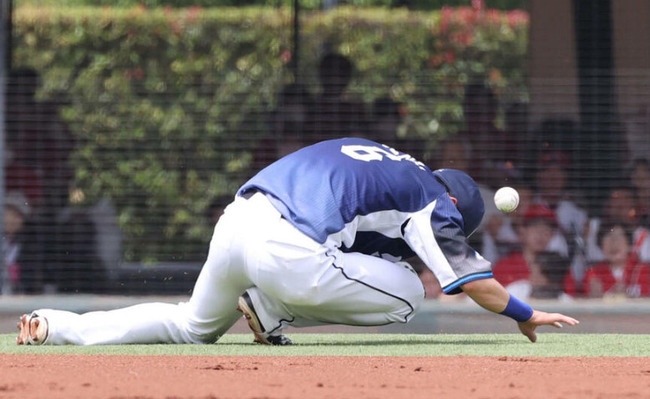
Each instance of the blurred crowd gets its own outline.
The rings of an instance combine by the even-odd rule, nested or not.
[[[21,294],[61,292],[101,292],[107,284],[109,267],[116,263],[120,255],[119,232],[114,210],[105,200],[86,210],[72,206],[70,190],[74,172],[69,160],[77,142],[60,116],[60,103],[38,99],[37,92],[42,83],[39,74],[31,68],[10,69],[6,89],[5,142],[3,157],[5,177],[4,197],[3,242],[4,267],[0,269],[0,294]]]
[[[348,89],[356,70],[353,63],[341,54],[329,53],[322,57],[318,70],[320,85],[313,93],[302,83],[289,84],[277,94],[275,106],[267,118],[268,134],[260,139],[252,150],[251,175],[275,160],[306,145],[331,138],[351,136],[368,138],[407,153],[426,162],[431,169],[454,168],[468,172],[479,184],[487,209],[480,228],[470,239],[471,245],[493,264],[494,277],[521,299],[626,298],[650,297],[650,164],[646,155],[637,151],[631,161],[623,165],[621,178],[599,182],[596,187],[602,195],[595,199],[585,194],[581,175],[585,162],[581,157],[579,128],[571,120],[549,119],[534,129],[529,128],[526,103],[500,104],[497,94],[482,80],[466,84],[463,106],[464,130],[431,145],[423,139],[410,136],[404,131],[406,108],[386,94],[368,105],[357,99]],[[16,293],[102,291],[112,268],[119,263],[120,235],[114,210],[107,202],[82,211],[70,206],[70,184],[73,174],[69,162],[75,143],[53,104],[34,100],[39,77],[31,70],[15,70],[10,78],[7,93],[7,134],[5,160],[6,173],[3,249],[5,266],[0,280],[2,293]],[[497,210],[493,201],[494,191],[503,186],[515,187],[521,197],[519,207],[509,215]],[[428,297],[442,299],[440,287],[431,272],[417,259],[410,259],[425,285]],[[209,219],[215,222],[229,200],[228,196],[218,199],[209,210]]]
[[[495,278],[518,297],[569,300],[573,298],[627,298],[650,297],[650,242],[647,238],[650,218],[650,163],[641,155],[622,167],[622,178],[610,179],[606,176],[591,184],[601,196],[587,199],[593,193],[584,191],[584,168],[588,163],[584,154],[591,138],[581,133],[575,122],[561,118],[549,118],[534,129],[529,127],[526,103],[520,102],[502,105],[493,89],[484,81],[472,81],[466,85],[463,104],[464,130],[429,146],[423,140],[403,134],[405,108],[387,95],[368,105],[356,100],[348,88],[355,70],[350,60],[339,54],[325,54],[318,69],[321,86],[317,93],[312,93],[299,83],[289,85],[278,94],[276,106],[269,119],[269,133],[254,152],[254,173],[269,163],[301,147],[322,140],[345,136],[365,137],[407,153],[426,162],[430,168],[454,168],[468,172],[479,183],[486,207],[485,217],[478,231],[470,238],[470,242],[484,257],[492,262]],[[506,214],[497,209],[493,202],[494,191],[503,186],[511,186],[519,192],[520,203],[516,211]],[[432,273],[417,259],[411,259],[427,289],[427,297],[441,298],[441,289]]]

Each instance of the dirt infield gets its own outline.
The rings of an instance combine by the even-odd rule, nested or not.
[[[0,355],[0,398],[67,398],[199,398],[240,399],[399,398],[519,398],[523,399],[582,398],[648,398],[650,394],[650,360],[646,358],[540,358],[496,357],[275,357],[148,356],[32,355]]]

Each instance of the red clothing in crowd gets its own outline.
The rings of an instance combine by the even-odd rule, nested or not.
[[[640,263],[636,260],[636,256],[632,254],[628,258],[622,277],[622,282],[625,288],[627,297],[646,297],[650,296],[650,266],[644,263]],[[591,267],[585,274],[582,285],[584,294],[589,296],[590,292],[590,282],[594,279],[600,280],[604,294],[615,288],[617,280],[608,262],[601,262]],[[575,295],[577,291],[574,280],[566,281],[565,288],[565,292],[571,295]]]
[[[516,281],[523,280],[528,280],[530,275],[530,271],[522,252],[515,252],[501,259],[493,266],[493,277],[505,287]]]
[[[505,287],[517,281],[530,279],[531,272],[522,252],[515,252],[503,258],[496,263],[493,268],[493,277]],[[570,273],[566,273],[564,277],[564,286],[568,285],[571,278]]]

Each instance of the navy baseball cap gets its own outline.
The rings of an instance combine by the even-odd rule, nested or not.
[[[469,237],[477,228],[481,222],[485,211],[484,204],[478,185],[467,173],[454,169],[438,169],[433,172],[434,176],[445,186],[449,195],[456,198],[457,202],[456,206],[463,218],[463,231],[466,237]]]

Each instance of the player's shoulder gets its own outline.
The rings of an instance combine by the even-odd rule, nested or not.
[[[379,143],[369,139],[361,137],[347,136],[349,137],[342,137],[331,139],[320,141],[311,146],[323,146],[332,145],[336,146],[337,145],[355,143],[367,143],[380,145]]]
[[[383,145],[379,143],[369,139],[358,137],[344,137],[322,141],[315,144],[311,147],[318,148],[339,148],[346,146],[355,146],[382,147]]]
[[[337,154],[345,155],[345,148],[380,148],[381,144],[368,139],[353,137],[346,137],[342,138],[339,138],[321,141],[305,147],[295,153],[312,154],[316,153],[322,156]]]

